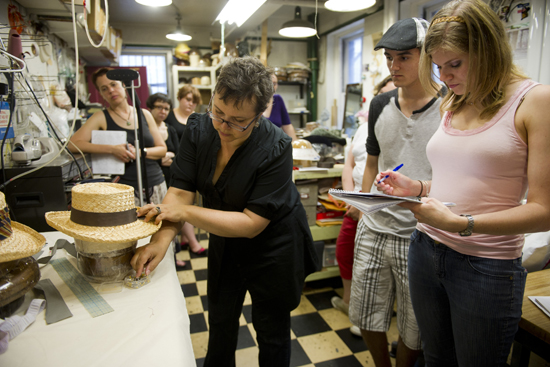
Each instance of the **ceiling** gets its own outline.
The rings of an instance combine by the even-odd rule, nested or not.
[[[177,11],[182,15],[181,26],[186,33],[205,33],[216,34],[219,38],[221,34],[221,25],[214,21],[225,5],[228,0],[173,0],[173,4],[165,7],[150,7],[139,4],[132,0],[110,0],[108,4],[109,8],[109,24],[115,28],[126,27],[145,27],[175,29]],[[244,38],[249,32],[258,30],[264,20],[269,19],[270,24],[268,37],[282,37],[276,33],[284,22],[293,19],[295,6],[300,6],[302,10],[302,19],[315,12],[317,3],[319,17],[320,15],[330,13],[323,5],[326,0],[267,0],[257,12],[240,27],[233,25],[226,26],[225,33],[225,39],[230,42],[240,38]],[[41,16],[56,17],[70,24],[71,8],[71,0],[18,0],[16,1],[30,12]],[[73,32],[71,24],[59,25],[61,21],[49,20],[47,22],[52,32],[57,34],[71,45],[75,45],[70,34],[66,37],[61,34]],[[82,13],[82,0],[75,0],[76,12]],[[103,5],[105,0],[99,0]]]

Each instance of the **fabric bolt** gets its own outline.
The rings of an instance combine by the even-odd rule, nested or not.
[[[422,334],[424,356],[427,365],[436,367],[471,366],[506,366],[507,359],[522,313],[523,295],[527,274],[521,263],[521,258],[506,260],[484,258],[462,254],[441,243],[435,241],[425,234],[417,230],[412,235],[408,259],[409,265],[409,281],[414,311],[421,330],[432,330]],[[432,307],[438,305],[443,307]]]
[[[156,161],[149,159],[144,159],[146,166],[147,182],[150,188],[160,184],[164,181],[164,177],[160,168]],[[126,184],[134,187],[136,197],[139,197],[138,191],[137,170],[137,160],[125,164],[125,174],[121,176],[119,183]],[[107,110],[103,110],[107,125],[107,131],[125,131],[127,134],[127,142],[130,144],[135,145],[135,133],[133,129],[126,129],[121,127],[116,124],[110,115]],[[153,147],[155,146],[153,137],[150,132],[145,117],[142,116],[144,132],[143,130],[144,141],[140,141],[141,145],[146,148]]]
[[[505,210],[520,206],[527,189],[527,166],[528,146],[519,136],[515,127],[515,114],[523,96],[539,84],[530,80],[525,80],[508,101],[492,119],[477,129],[462,131],[454,129],[451,124],[453,113],[446,112],[441,125],[427,146],[427,152],[433,171],[433,178],[430,196],[443,201],[452,201],[458,205],[451,210],[455,213],[473,215]],[[457,233],[451,233],[423,224],[418,224],[417,228],[436,240],[463,254],[498,259],[514,259],[520,257],[524,241],[524,235],[491,235],[474,233],[465,239]]]
[[[440,115],[439,108],[441,99],[434,98],[420,110],[414,111],[410,117],[406,117],[401,111],[398,100],[398,88],[377,96],[372,100],[368,119],[369,129],[366,146],[368,155],[378,156],[378,170],[382,171],[403,164],[400,173],[416,179],[425,180],[431,179],[431,169],[426,154],[426,145],[440,124]],[[364,219],[368,227],[375,231],[408,239],[415,228],[416,221],[410,210],[396,205],[383,209],[375,215],[368,216]],[[370,192],[378,192],[374,184]]]
[[[315,271],[318,261],[306,216],[299,194],[292,180],[292,149],[290,137],[265,118],[259,119],[259,126],[255,127],[246,141],[234,153],[214,186],[212,180],[216,167],[217,154],[221,146],[220,138],[207,114],[194,114],[189,117],[187,127],[180,143],[180,148],[172,167],[172,186],[190,192],[198,192],[203,196],[203,207],[218,210],[242,212],[247,209],[269,220],[268,226],[255,238],[226,238],[211,234],[209,240],[208,273],[207,287],[209,304],[223,304],[226,297],[234,297],[224,293],[223,280],[233,274],[238,274],[240,282],[245,281],[246,287],[257,300],[272,299],[271,306],[288,313],[299,304],[305,276]],[[258,339],[269,338],[270,333],[263,329],[257,329]],[[235,349],[231,346],[232,351],[219,360],[233,360]],[[209,331],[215,335],[222,330],[216,330],[218,323],[213,323]],[[209,309],[209,316],[214,320],[220,316]]]
[[[351,280],[352,278],[353,262],[354,258],[353,258],[358,221],[355,220],[345,215],[336,241],[336,260],[337,260],[340,272],[340,276],[344,279]]]
[[[407,257],[410,240],[390,235],[378,233],[367,228],[364,221],[360,220],[358,226],[354,258],[349,314],[350,322],[364,330],[383,332],[388,332],[393,312],[394,299],[397,301],[397,326],[400,336],[407,347],[414,350],[421,349],[420,331],[416,323],[410,297],[407,261]]]
[[[283,100],[281,96],[277,94],[273,94],[273,104],[270,116],[267,118],[278,127],[282,127],[282,125],[287,125],[291,124],[290,118]]]

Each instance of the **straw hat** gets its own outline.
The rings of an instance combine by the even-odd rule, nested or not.
[[[28,227],[24,225],[11,220],[9,214],[9,209],[7,206],[4,193],[0,192],[0,263],[16,260],[31,256],[39,252],[46,242],[45,237]]]
[[[47,212],[45,216],[47,223],[54,228],[76,239],[100,243],[117,243],[135,241],[149,236],[157,232],[161,224],[156,225],[153,221],[147,222],[138,219],[134,199],[134,188],[127,185],[111,183],[89,183],[74,186],[72,190],[72,211]]]

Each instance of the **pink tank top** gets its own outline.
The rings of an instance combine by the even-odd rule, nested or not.
[[[445,112],[440,126],[427,145],[427,155],[433,169],[432,184],[430,196],[441,201],[457,203],[451,210],[457,214],[469,214],[473,215],[501,211],[519,206],[527,191],[527,144],[519,137],[514,124],[515,113],[524,95],[539,83],[526,79],[509,100],[490,121],[477,129],[463,131],[454,129],[451,125],[453,113]],[[457,233],[446,232],[419,222],[417,228],[434,239],[463,254],[496,259],[514,259],[520,257],[525,235],[491,235],[475,233],[467,237],[462,237]]]

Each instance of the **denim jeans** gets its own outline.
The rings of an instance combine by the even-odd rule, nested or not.
[[[208,297],[209,329],[208,349],[203,367],[235,367],[235,354],[239,331],[239,321],[247,289],[250,293],[252,301],[252,322],[257,335],[257,341],[259,349],[259,367],[280,367],[289,366],[291,350],[290,329],[290,310],[281,306],[278,299],[263,299],[255,293],[254,286],[250,286],[249,282],[241,276],[237,266],[232,271],[225,273],[220,282],[221,291],[217,300]]]
[[[428,367],[477,366],[505,366],[521,316],[526,276],[526,271],[521,264],[521,258],[510,260],[499,260],[465,255],[457,252],[416,230],[411,236],[408,260],[409,268],[409,282],[413,307],[420,330],[426,363]]]

